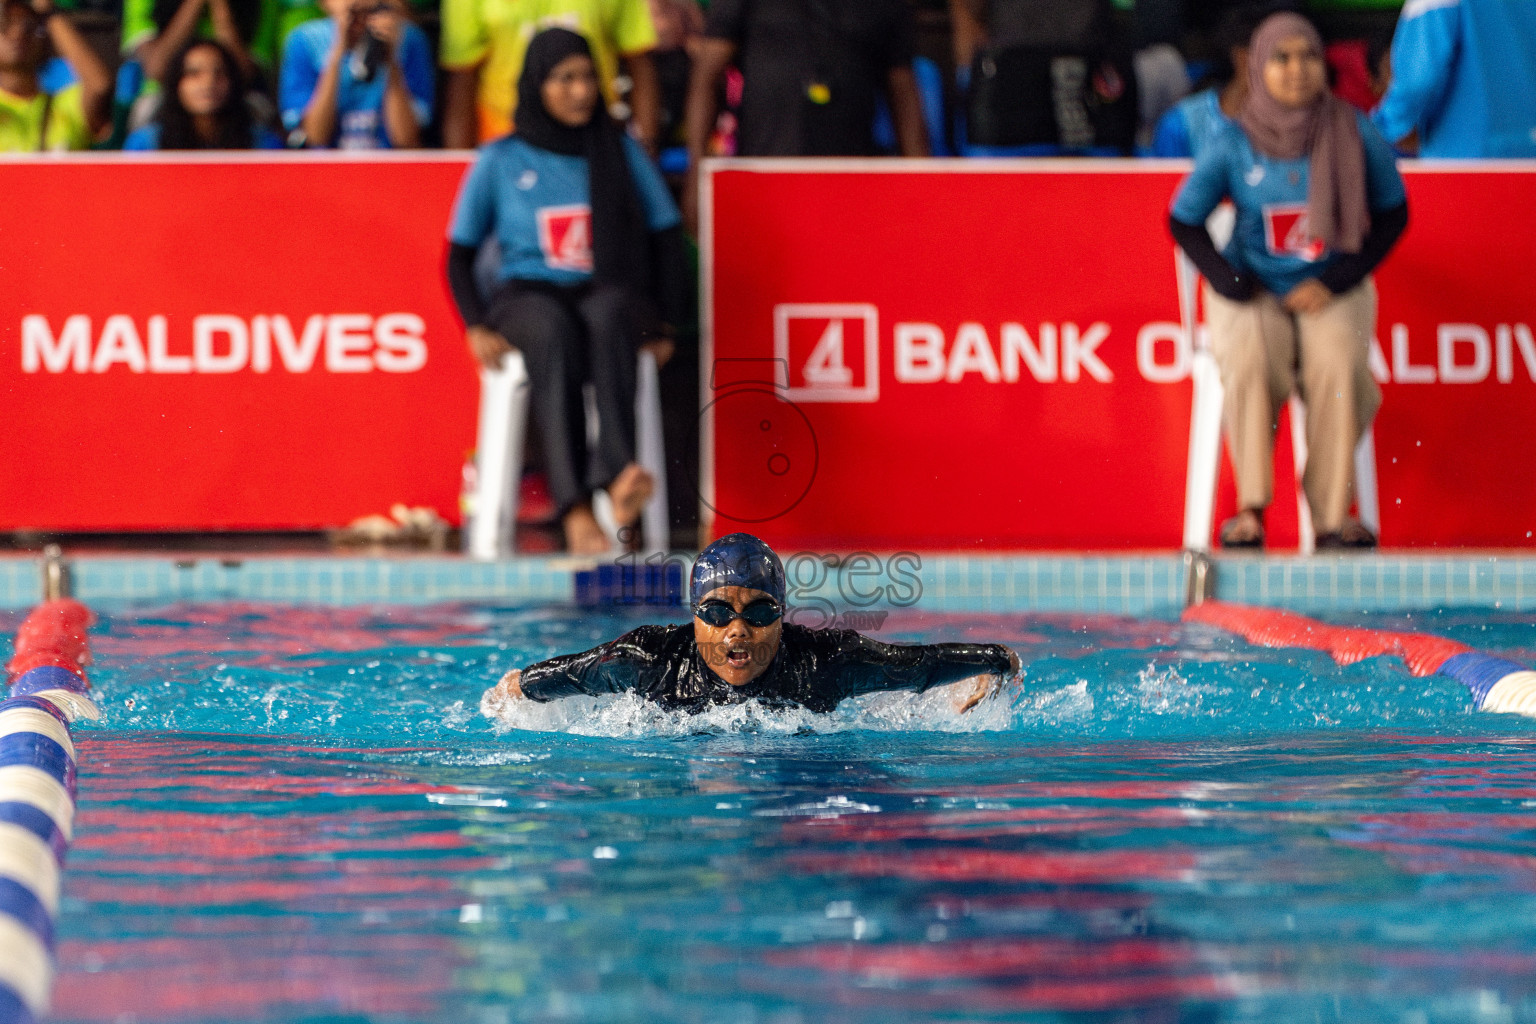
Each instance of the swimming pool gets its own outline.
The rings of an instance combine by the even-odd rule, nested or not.
[[[508,667],[611,637],[642,616],[483,605],[328,608],[219,603],[108,611],[93,634],[101,724],[80,731],[80,806],[60,917],[55,1019],[66,1021],[608,1021],[1247,1020],[1484,1021],[1536,1018],[1536,721],[1474,712],[1464,687],[1444,678],[1414,678],[1393,658],[1340,667],[1318,652],[1261,649],[1205,626],[1097,615],[892,614],[879,635],[890,640],[994,638],[1019,648],[1027,668],[1021,688],[956,720],[941,695],[872,695],[826,716],[736,708],[688,718],[619,698],[530,707],[519,728],[499,732],[475,710],[480,691]],[[1430,631],[1527,663],[1536,661],[1536,627],[1528,614],[1462,610],[1406,615],[1329,616],[1331,620]]]

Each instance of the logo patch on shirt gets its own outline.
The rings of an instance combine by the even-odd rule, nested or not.
[[[588,204],[541,208],[537,212],[539,238],[546,265],[554,269],[588,273],[594,269],[591,239],[591,212]]]
[[[537,172],[531,169],[525,169],[518,179],[517,186],[520,190],[529,191],[537,184],[538,178]]]
[[[1311,235],[1306,204],[1275,204],[1263,206],[1263,213],[1266,249],[1273,255],[1287,256],[1309,262],[1320,260],[1327,253],[1323,242]]]

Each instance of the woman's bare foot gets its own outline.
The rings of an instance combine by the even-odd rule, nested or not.
[[[598,523],[589,505],[580,504],[572,507],[563,518],[563,525],[568,553],[575,555],[598,555],[606,553],[610,548],[610,541]]]
[[[618,527],[632,526],[638,521],[646,503],[654,493],[655,482],[651,474],[637,464],[631,463],[625,467],[609,485],[607,491],[612,501],[615,522]]]

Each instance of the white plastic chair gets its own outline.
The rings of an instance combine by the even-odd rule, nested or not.
[[[483,370],[476,452],[476,477],[468,552],[475,559],[491,560],[513,556],[529,398],[529,380],[523,355],[515,350],[503,359],[499,370]],[[642,352],[638,360],[636,398],[636,462],[653,476],[656,490],[641,514],[643,553],[665,552],[670,546],[666,465],[662,428],[658,367],[652,354]],[[498,286],[500,247],[493,235],[482,244],[476,256],[475,277],[482,295],[489,299]],[[593,512],[615,550],[621,546],[609,496],[600,490],[594,497]],[[586,413],[589,444],[596,439],[596,412],[589,392]]]
[[[1199,273],[1183,251],[1175,247],[1176,276],[1182,327],[1190,349],[1193,390],[1183,541],[1183,549],[1208,553],[1214,526],[1214,507],[1222,440],[1221,422],[1224,393],[1220,375],[1198,315]],[[1294,455],[1300,553],[1311,555],[1315,550],[1316,535],[1302,482],[1307,458],[1305,407],[1295,392],[1289,398],[1290,422]],[[1354,452],[1357,512],[1361,523],[1379,537],[1380,523],[1376,460],[1373,429],[1368,426]],[[1223,205],[1206,224],[1218,246],[1231,234],[1233,219],[1231,208]]]
[[[469,554],[476,559],[492,560],[512,556],[526,436],[530,384],[523,355],[515,350],[503,358],[501,369],[483,369],[476,452],[476,484],[470,528]],[[654,355],[643,351],[638,359],[636,397],[636,460],[655,480],[655,491],[642,512],[641,523],[645,553],[667,551],[670,541],[658,367]],[[593,512],[616,550],[620,544],[612,506],[605,491],[595,494]],[[587,417],[589,438],[595,431],[595,413],[589,401]]]

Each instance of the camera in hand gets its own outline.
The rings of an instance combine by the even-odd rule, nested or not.
[[[387,42],[372,32],[365,30],[361,38],[349,55],[349,69],[354,80],[361,82],[371,82],[384,65],[389,55]],[[353,8],[352,16],[360,20],[388,9],[387,5],[379,4],[366,8]]]

